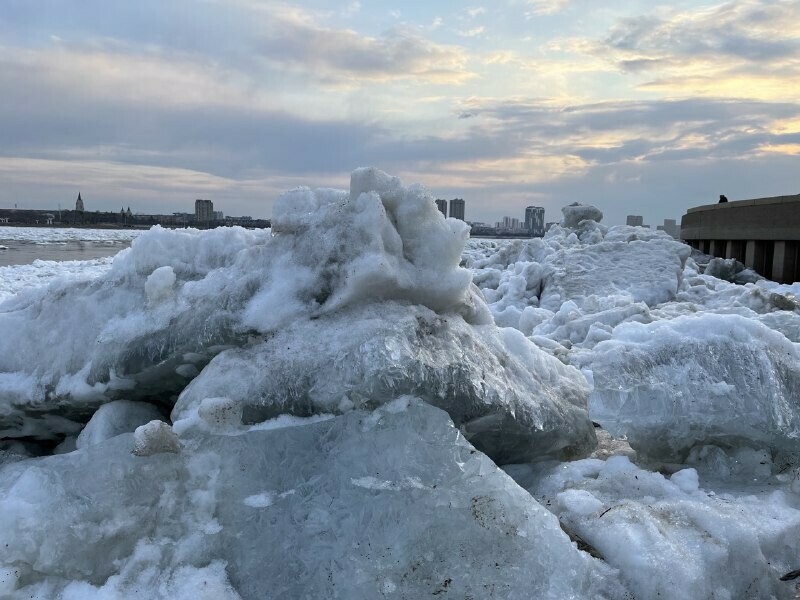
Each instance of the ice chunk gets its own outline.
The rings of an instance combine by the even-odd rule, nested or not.
[[[576,202],[562,208],[563,218],[561,223],[564,228],[577,228],[582,221],[591,221],[600,222],[603,217],[603,213],[597,208],[591,205],[584,205]]]
[[[156,269],[146,278],[144,286],[145,294],[149,302],[154,303],[167,298],[172,294],[176,280],[176,276],[174,270],[171,266],[167,265]]]
[[[585,410],[584,399],[589,392],[582,374],[543,352],[514,329],[499,330],[493,325],[473,326],[457,315],[440,315],[424,307],[386,302],[344,310],[309,321],[298,321],[260,343],[220,353],[180,396],[172,415],[174,422],[189,420],[207,398],[223,396],[242,403],[244,423],[254,423],[286,413],[304,416],[321,413],[337,413],[350,408],[372,408],[405,394],[416,396],[447,411],[470,441],[498,462],[584,456],[595,446],[594,430]]]
[[[180,444],[177,436],[170,425],[160,420],[153,420],[146,424],[137,427],[134,433],[134,441],[132,453],[137,456],[150,456],[154,454],[167,453],[175,453],[180,451]]]
[[[796,346],[779,333],[771,330],[757,321],[736,315],[701,314],[647,324],[625,323],[614,329],[611,339],[597,344],[592,355],[582,355],[581,365],[592,369],[595,386],[589,401],[591,417],[615,435],[627,437],[632,447],[643,454],[665,460],[683,460],[694,444],[715,444],[725,447],[752,446],[792,452],[800,449],[800,357]]]
[[[94,592],[159,599],[190,597],[207,575],[210,598],[264,598],[332,598],[373,599],[392,588],[397,597],[419,598],[435,596],[562,599],[567,598],[622,598],[625,592],[613,569],[577,549],[560,529],[557,519],[465,440],[442,411],[419,402],[405,400],[406,410],[354,411],[343,416],[303,426],[221,436],[198,431],[184,438],[184,451],[145,459],[129,455],[130,435],[121,436],[79,452],[0,467],[0,531],[0,565],[14,565],[19,579],[10,583],[12,598],[38,595],[56,599],[69,590],[71,597],[95,597]],[[44,517],[57,510],[58,519]]]
[[[214,429],[224,430],[237,427],[242,424],[242,404],[238,401],[223,397],[217,397],[215,398],[206,398],[202,400],[198,408],[198,414],[206,424]]]
[[[95,412],[90,420],[78,436],[75,444],[78,449],[84,448],[101,442],[124,433],[130,433],[140,426],[154,420],[158,420],[164,418],[159,410],[151,404],[122,400],[118,400],[102,406]]]
[[[550,275],[545,278],[540,299],[540,306],[556,311],[567,299],[580,304],[589,296],[625,296],[632,302],[643,302],[651,306],[673,299],[677,293],[684,264],[690,252],[689,246],[667,239],[657,239],[646,242],[638,240],[627,242],[604,242],[565,248],[558,251],[548,258],[547,264],[552,270]]]
[[[754,271],[750,269],[745,268],[744,264],[734,259],[713,258],[708,263],[703,274],[739,284],[752,283],[764,279]]]

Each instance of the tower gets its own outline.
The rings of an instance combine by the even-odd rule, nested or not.
[[[462,199],[453,199],[449,201],[449,214],[451,218],[456,218],[465,221],[465,201]]]
[[[436,199],[435,202],[438,210],[443,214],[446,219],[447,216],[447,201],[443,199]]]
[[[212,200],[200,199],[195,200],[195,221],[198,223],[207,223],[213,220],[213,204]]]
[[[544,207],[528,206],[525,210],[525,214],[524,229],[528,231],[529,235],[537,237],[543,236],[545,232],[545,211]]]
[[[84,209],[84,205],[80,192],[79,193],[76,202],[75,210],[78,212],[84,212],[85,208]]]

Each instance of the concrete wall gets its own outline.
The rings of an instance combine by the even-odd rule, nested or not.
[[[700,206],[691,209],[683,216],[681,224],[681,238],[698,250],[717,257],[734,258],[766,277],[779,282],[789,282],[800,281],[800,194],[796,195],[738,201]]]

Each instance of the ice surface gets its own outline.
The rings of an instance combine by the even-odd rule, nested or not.
[[[0,521],[4,544],[0,545],[0,566],[13,568],[13,582],[5,582],[8,598],[185,597],[207,580],[209,598],[395,598],[417,598],[439,595],[481,598],[622,598],[625,593],[613,569],[577,549],[560,529],[558,521],[461,436],[443,411],[406,397],[372,413],[361,411],[300,427],[243,431],[238,435],[186,434],[181,453],[144,457],[131,455],[132,435],[124,435],[70,454],[14,463],[0,469]],[[43,520],[40,515],[55,511],[59,519]]]
[[[749,445],[793,452],[800,450],[800,356],[796,345],[757,321],[736,315],[703,314],[659,321],[650,324],[626,323],[615,328],[610,339],[599,343],[592,354],[583,355],[584,366],[593,372],[594,390],[589,398],[592,418],[617,436],[625,435],[638,452],[666,460],[683,460],[694,444]]]
[[[47,244],[84,241],[106,244],[113,244],[117,242],[126,242],[136,238],[141,234],[142,230],[120,229],[61,228],[41,227],[18,227],[0,226],[0,240],[20,242],[20,241]]]

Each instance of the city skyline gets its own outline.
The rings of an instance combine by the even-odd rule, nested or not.
[[[438,210],[447,218],[449,203],[455,200],[463,202],[462,210],[466,213],[462,220],[469,222],[494,225],[501,222],[507,218],[512,218],[510,214],[497,214],[488,221],[481,221],[477,219],[466,218],[468,202],[461,198],[448,199],[434,198]],[[62,210],[72,210],[69,204],[60,202],[53,206],[42,205],[38,206],[28,206],[24,204],[18,206],[16,202],[14,207],[0,205],[0,209],[5,210],[15,209],[24,210],[51,210],[55,211]],[[138,210],[135,208],[131,211],[131,205],[127,205],[127,210],[134,214],[189,214],[196,213],[196,206],[200,199],[194,198],[189,211],[184,206],[182,210],[175,210],[165,206],[160,213],[155,213]],[[521,224],[526,221],[528,210],[532,208],[540,208],[548,214],[544,207],[528,206],[509,207],[512,211],[516,209],[523,214],[523,218],[515,217]],[[89,208],[86,212],[116,212],[116,208],[105,203],[101,203],[102,208]],[[630,225],[630,215],[626,215],[625,224],[621,221],[612,223],[605,220],[606,224],[611,225],[626,224]],[[255,219],[271,219],[273,215],[257,215]],[[84,193],[79,191],[77,200],[84,206],[84,202],[80,195]],[[561,213],[559,209],[557,217],[554,222],[561,222]],[[76,210],[84,210],[77,208],[76,200],[72,200]],[[201,200],[205,202],[212,202],[213,211],[213,200]],[[675,220],[680,221],[680,215]],[[213,212],[226,212],[222,210]],[[123,212],[126,207],[122,206]]]
[[[347,188],[351,170],[369,164],[401,177],[405,184],[422,183],[437,197],[464,197],[472,204],[474,220],[489,221],[529,204],[544,206],[550,215],[574,201],[598,205],[611,223],[623,222],[626,214],[643,214],[650,223],[678,217],[690,206],[715,202],[720,194],[736,199],[796,193],[800,188],[800,88],[789,83],[800,79],[800,4],[786,0],[590,2],[586,0],[412,3],[242,0],[169,0],[109,5],[98,0],[51,2],[35,0],[0,5],[0,77],[5,95],[0,111],[0,204],[42,205],[73,196],[72,189],[92,189],[108,206],[139,205],[147,213],[185,204],[184,198],[210,197],[235,213],[268,216],[278,194],[298,186]]]

